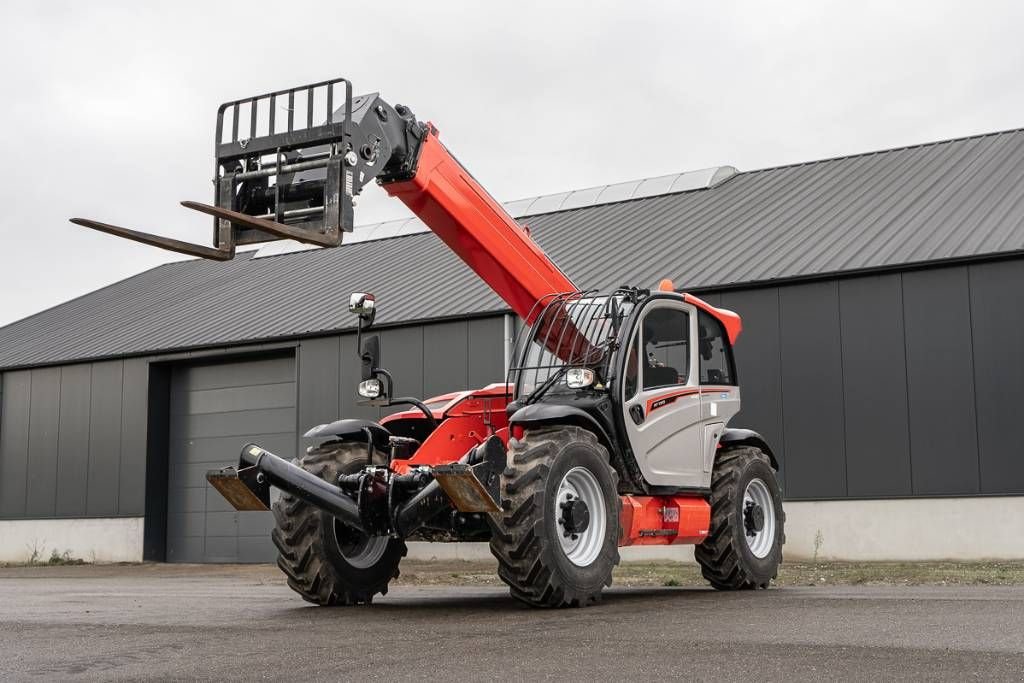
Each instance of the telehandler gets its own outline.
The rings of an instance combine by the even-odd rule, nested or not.
[[[408,106],[392,106],[375,93],[354,97],[350,81],[337,79],[224,103],[216,114],[214,204],[183,202],[183,206],[214,216],[214,243],[211,248],[77,217],[73,223],[181,253],[218,260],[232,259],[237,246],[284,238],[334,248],[352,228],[355,199],[371,180],[402,201],[524,320],[505,382],[424,399],[396,395],[396,380],[381,364],[378,336],[368,334],[378,306],[371,293],[352,293],[348,307],[357,317],[362,378],[357,391],[368,405],[403,408],[379,420],[345,419],[311,428],[304,436],[318,440],[299,458],[289,461],[253,443],[242,447],[238,465],[209,472],[207,479],[237,510],[273,510],[276,525],[272,535],[288,585],[308,601],[322,606],[368,603],[396,577],[409,540],[487,541],[513,597],[534,606],[585,606],[599,601],[623,546],[692,544],[705,578],[717,589],[767,589],[781,561],[784,518],[775,455],[757,432],[727,426],[740,407],[740,389],[731,349],[741,331],[741,318],[663,282],[654,290],[626,286],[607,293],[580,290],[442,144],[435,126],[418,121]]]

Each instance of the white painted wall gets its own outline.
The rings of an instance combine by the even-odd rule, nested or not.
[[[788,560],[809,560],[813,559],[861,561],[1024,559],[1024,497],[973,497],[956,498],[797,502],[786,502],[786,543],[783,556]],[[420,559],[491,559],[486,543],[431,544],[414,542],[409,549],[409,557]],[[692,546],[640,546],[620,549],[622,561],[673,560],[683,562],[693,562]]]
[[[46,561],[55,550],[60,556],[67,552],[71,558],[94,562],[141,562],[143,558],[143,517],[126,518],[55,519],[41,520],[0,520],[0,562],[28,562],[35,549],[39,561]]]
[[[810,559],[815,556],[816,538],[818,559],[853,560],[941,560],[1024,559],[1024,497],[974,497],[966,498],[904,499],[860,501],[794,502],[785,505],[787,513],[785,557],[789,559]]]

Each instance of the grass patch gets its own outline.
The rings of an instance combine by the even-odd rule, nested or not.
[[[28,561],[22,562],[0,562],[0,568],[21,567],[58,566],[74,566],[88,564],[85,560],[72,557],[69,550],[62,553],[54,548],[48,558],[44,559],[38,548],[32,548]]]
[[[781,565],[776,586],[891,585],[1024,585],[1024,561],[957,562],[788,562]],[[409,585],[503,585],[496,575],[496,569],[491,562],[405,560],[398,583]],[[616,568],[614,576],[616,586],[702,587],[707,585],[697,565],[668,562],[627,562]]]

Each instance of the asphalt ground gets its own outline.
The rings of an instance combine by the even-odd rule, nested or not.
[[[497,586],[399,584],[369,607],[325,609],[309,606],[288,590],[275,567],[140,565],[128,566],[0,568],[0,680],[137,680],[141,679],[282,680],[595,680],[657,678],[712,680],[1024,680],[1024,586],[960,585],[844,585],[794,586],[756,592],[720,593],[701,587],[616,587],[607,591],[602,605],[585,609],[539,610],[521,606]]]

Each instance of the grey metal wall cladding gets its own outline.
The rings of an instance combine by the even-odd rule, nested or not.
[[[270,539],[272,517],[270,512],[237,512],[205,480],[205,471],[233,462],[244,443],[255,441],[283,457],[295,457],[296,391],[294,357],[288,356],[175,367],[171,374],[170,400],[167,535],[166,560],[173,562],[272,562],[274,551]]]
[[[147,364],[142,360],[115,361],[36,369],[3,373],[3,395],[0,401],[0,518],[94,517],[143,515],[144,506]]]
[[[971,316],[980,463],[980,478],[981,490],[992,493],[1019,493],[1024,486],[1024,440],[1017,438],[1024,408],[1024,307],[1018,302],[1024,289],[1024,260],[970,269]]]
[[[906,336],[911,459],[915,492],[923,494],[969,494],[979,492],[977,438],[973,370],[971,316],[968,287],[968,269],[964,267],[926,272],[903,274],[903,293]]]
[[[5,518],[19,518],[25,516],[29,441],[31,386],[31,371],[7,372],[3,377],[3,405],[0,414],[0,490],[0,514]]]
[[[689,191],[527,217],[532,236],[580,287],[652,286],[665,276],[692,290],[716,287],[1024,250],[1024,129],[860,155],[742,173],[710,189]],[[161,266],[0,329],[0,368],[58,363],[76,359],[138,354],[352,329],[353,319],[344,309],[344,294],[365,289],[379,295],[381,325],[501,312],[506,306],[431,233],[406,236],[264,258],[243,254],[231,262],[184,261]]]
[[[782,393],[784,398],[783,421],[786,449],[786,492],[793,497],[840,497],[846,494],[845,456],[840,336],[837,282],[831,281],[783,288],[780,292],[780,336]]]
[[[742,311],[743,331],[735,346],[735,357],[741,389],[741,410],[733,422],[738,425],[748,425],[761,433],[771,446],[780,464],[780,474],[784,485],[788,469],[787,448],[783,426],[783,407],[779,317],[779,295],[777,287],[759,290],[726,292],[721,297],[721,305],[735,311]]]
[[[842,372],[847,485],[847,495],[866,497],[904,496],[912,493],[909,438],[902,292],[898,274],[840,281],[839,292],[843,372]]]
[[[722,293],[720,303],[742,314],[745,328],[736,349],[744,405],[734,423],[761,431],[782,456],[785,491],[789,498],[883,497],[921,495],[1024,494],[1024,456],[1009,436],[1016,433],[1024,391],[1024,310],[1014,304],[1016,292],[1024,291],[1024,260],[1016,260]]]
[[[745,326],[736,349],[744,405],[734,424],[762,431],[780,457],[787,496],[793,499],[922,495],[1024,494],[1024,458],[1014,439],[1024,394],[1024,311],[1013,299],[1024,287],[1024,259],[706,294],[709,301],[740,312]],[[129,359],[3,372],[0,399],[0,518],[141,515],[145,504],[147,360]],[[354,333],[298,341],[296,366],[256,393],[242,389],[238,378],[260,376],[243,362],[208,366],[185,411],[178,410],[174,427],[192,435],[198,446],[171,449],[171,456],[196,460],[168,468],[171,488],[196,489],[178,496],[171,530],[196,532],[199,515],[188,516],[183,507],[206,502],[204,470],[231,461],[241,438],[268,436],[268,445],[290,456],[309,445],[296,431],[343,416],[380,417],[380,410],[356,405],[359,370]],[[383,363],[394,371],[400,393],[422,396],[463,387],[475,387],[503,379],[503,318],[495,317],[380,329]],[[266,557],[259,540],[223,541],[210,551]],[[285,406],[290,372],[298,375],[297,405]],[[223,531],[232,511],[218,509],[211,528]],[[222,410],[240,400],[245,410]],[[261,526],[251,536],[263,537]]]

